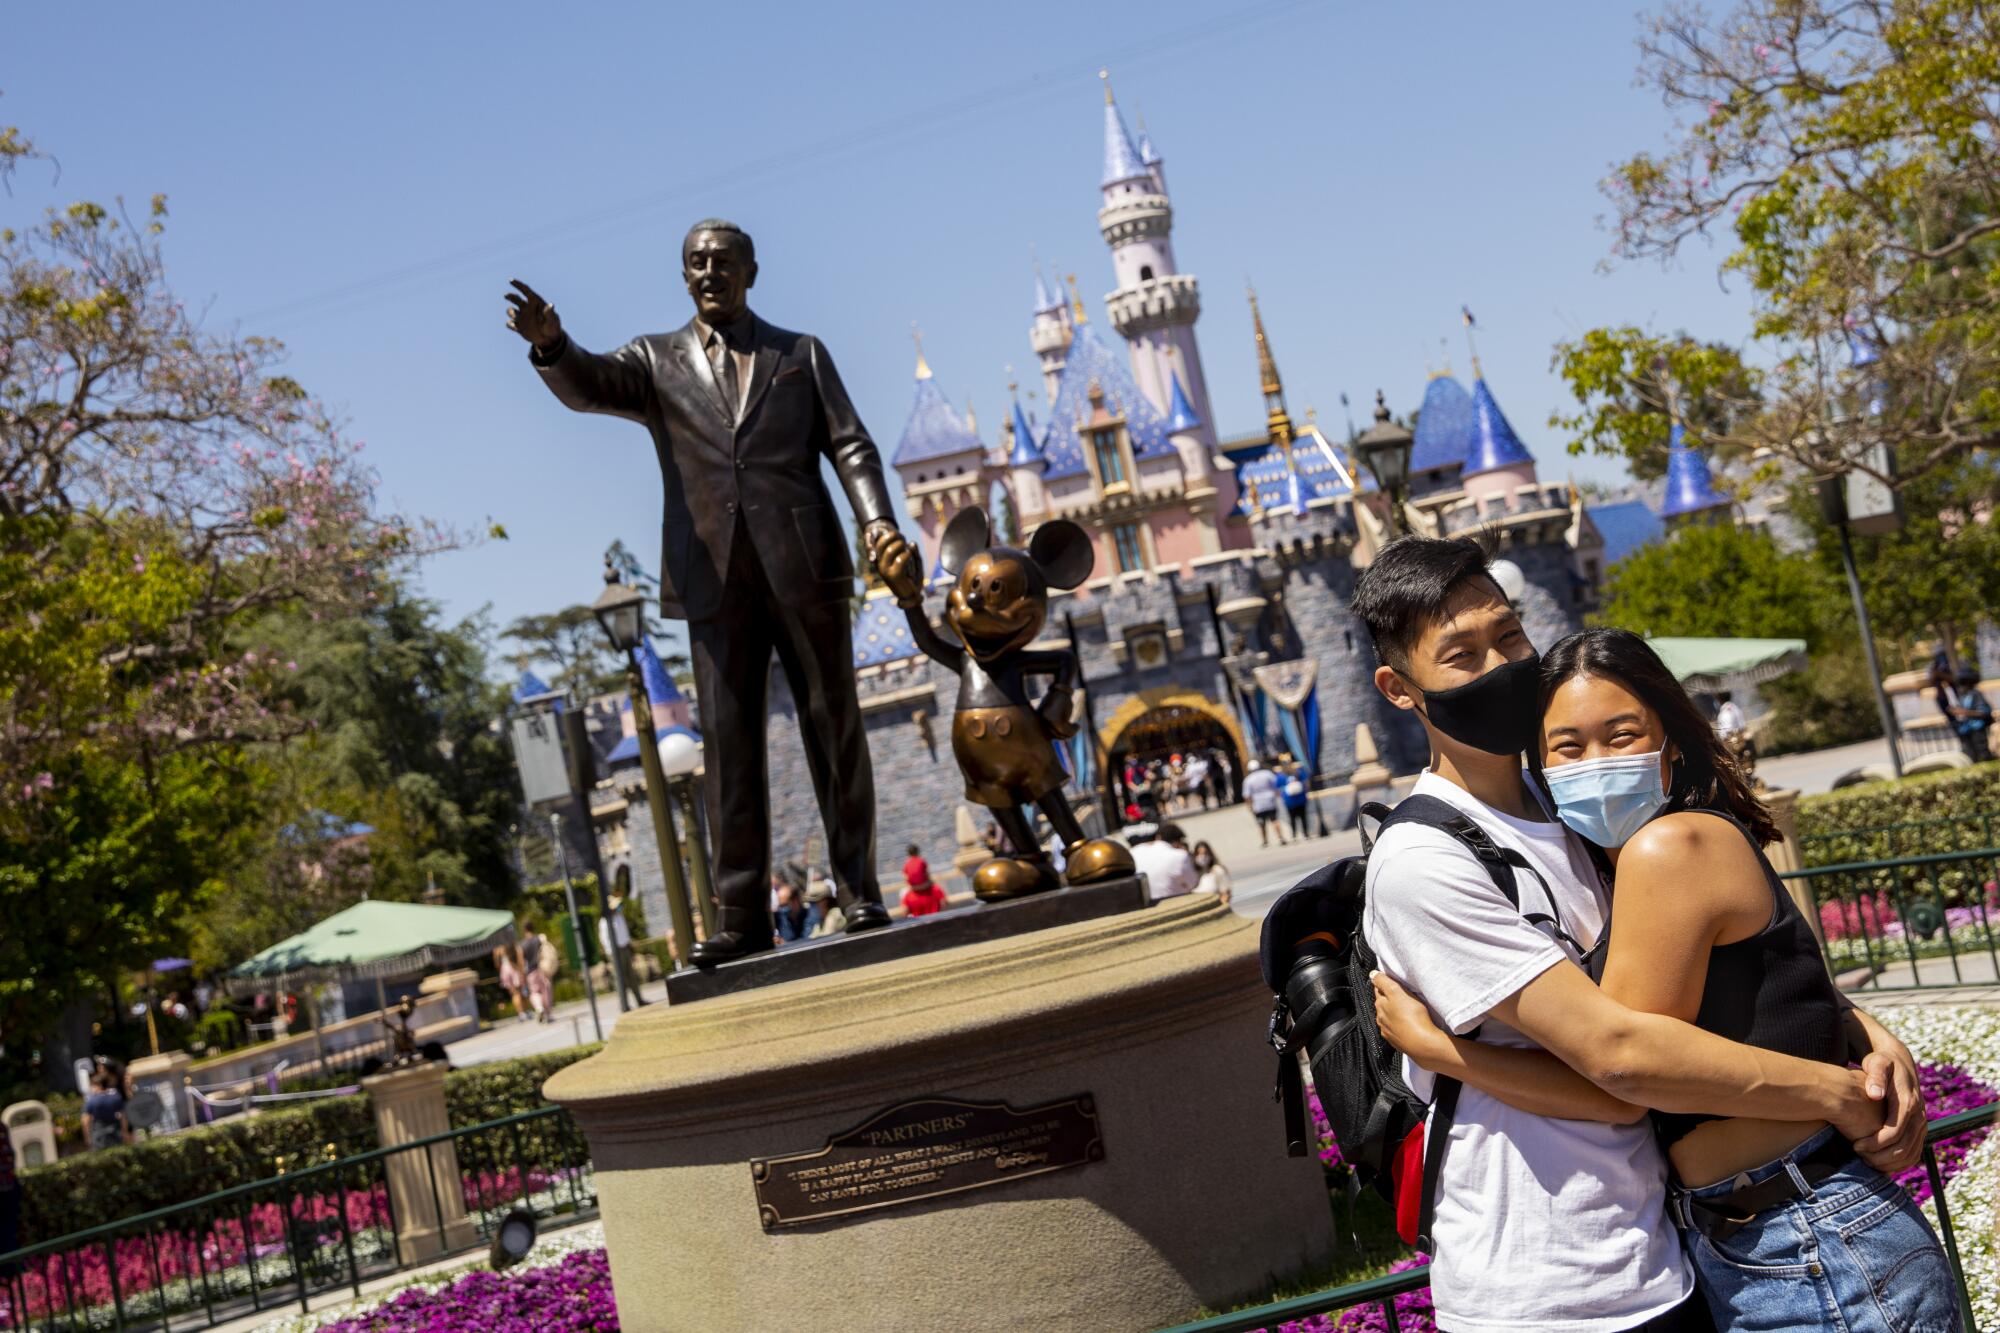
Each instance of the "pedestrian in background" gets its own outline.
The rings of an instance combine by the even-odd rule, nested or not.
[[[1993,715],[1992,707],[1979,688],[1979,674],[1977,668],[1968,663],[1961,665],[1957,673],[1954,700],[1948,711],[1963,751],[1973,763],[1984,763],[1992,758],[1989,741]]]
[[[1227,870],[1217,858],[1210,844],[1206,840],[1196,843],[1191,855],[1198,877],[1194,893],[1216,893],[1225,907],[1231,903],[1233,893],[1233,883]]]
[[[554,944],[541,932],[539,922],[531,920],[525,926],[525,935],[521,942],[521,955],[525,982],[536,1021],[542,1023],[553,1023],[553,978],[557,965]]]
[[[1305,771],[1302,764],[1294,760],[1287,767],[1282,786],[1282,801],[1293,833],[1302,840],[1309,836],[1306,815],[1309,794]]]
[[[1169,897],[1183,895],[1194,891],[1199,877],[1186,847],[1184,831],[1175,823],[1167,822],[1160,825],[1150,838],[1133,843],[1132,852],[1136,871],[1146,876],[1150,898],[1155,901]]]
[[[634,965],[630,927],[624,911],[630,887],[630,869],[622,864],[615,874],[612,888],[606,902],[606,915],[600,918],[598,926],[600,944],[603,955],[613,965],[614,987],[621,979],[634,1007],[642,1007],[647,1003],[640,993]]]
[[[492,953],[499,985],[511,1002],[516,1022],[524,1022],[528,1020],[527,1003],[524,997],[525,978],[517,944],[509,944],[496,947]]]
[[[807,934],[811,939],[844,933],[847,919],[837,901],[833,886],[824,879],[815,879],[806,894],[809,913],[815,916]]]
[[[1243,796],[1256,822],[1260,838],[1260,846],[1269,846],[1269,836],[1275,832],[1279,845],[1284,846],[1287,842],[1283,828],[1277,823],[1280,801],[1280,783],[1277,775],[1257,760],[1251,760],[1243,785]]]
[[[121,1090],[119,1076],[110,1068],[99,1068],[92,1076],[92,1091],[85,1099],[83,1107],[84,1127],[87,1141],[92,1149],[103,1149],[131,1142],[131,1131],[126,1115],[127,1099]]]
[[[901,898],[907,917],[917,917],[936,913],[945,907],[946,896],[930,875],[927,864],[914,843],[907,847],[908,856],[903,868],[907,888]]]

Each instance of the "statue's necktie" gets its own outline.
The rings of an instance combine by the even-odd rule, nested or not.
[[[708,350],[725,416],[734,424],[738,411],[739,393],[734,358],[726,341],[719,330],[711,334]]]

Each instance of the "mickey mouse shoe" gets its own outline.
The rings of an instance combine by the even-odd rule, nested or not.
[[[1010,857],[998,857],[981,864],[973,875],[974,896],[983,901],[999,901],[1059,888],[1062,884],[1051,863],[1045,860]]]
[[[1104,838],[1083,840],[1066,849],[1066,880],[1072,886],[1087,885],[1133,875],[1136,869],[1131,853],[1123,844]]]

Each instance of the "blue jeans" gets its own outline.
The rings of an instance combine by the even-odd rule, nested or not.
[[[1806,1196],[1763,1212],[1720,1242],[1689,1228],[1682,1237],[1718,1329],[1762,1333],[1829,1329],[1849,1333],[1961,1333],[1956,1284],[1938,1239],[1904,1189],[1856,1157],[1817,1184]],[[1805,1185],[1793,1162],[1829,1140],[1835,1131],[1826,1129],[1781,1158],[1743,1174],[1752,1185],[1789,1173]],[[1726,1199],[1745,1179],[1740,1176],[1689,1193],[1693,1198],[1713,1202]]]

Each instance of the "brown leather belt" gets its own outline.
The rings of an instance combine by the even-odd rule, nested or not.
[[[1835,1135],[1805,1155],[1791,1159],[1808,1187],[1802,1191],[1792,1172],[1783,1170],[1758,1183],[1743,1183],[1724,1198],[1699,1198],[1693,1193],[1677,1187],[1669,1191],[1669,1214],[1678,1225],[1717,1241],[1724,1240],[1765,1211],[1811,1196],[1812,1189],[1852,1161],[1855,1155],[1851,1143]]]

